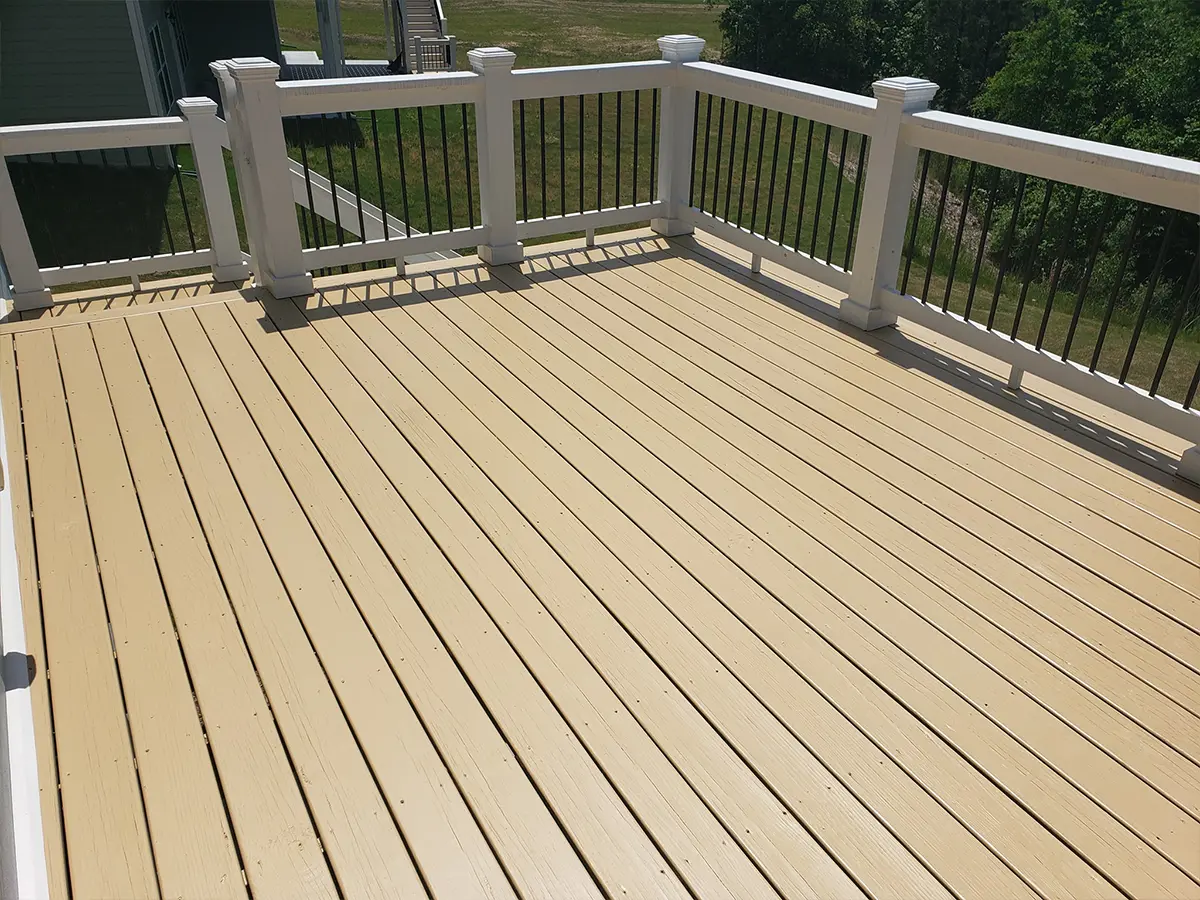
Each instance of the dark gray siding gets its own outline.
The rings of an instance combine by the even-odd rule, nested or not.
[[[205,95],[218,100],[218,90],[208,68],[210,62],[220,59],[262,56],[280,63],[281,58],[273,0],[195,0],[178,4],[179,24],[187,45],[189,58],[185,67],[185,82],[188,95]]]
[[[0,0],[0,124],[21,124],[145,116],[150,112],[124,0]]]

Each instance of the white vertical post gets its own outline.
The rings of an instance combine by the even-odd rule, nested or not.
[[[395,59],[396,53],[392,0],[382,0],[384,19],[385,41],[385,52],[389,61]]]
[[[0,145],[0,250],[3,254],[8,276],[11,280],[13,305],[16,310],[30,309],[50,306],[52,302],[51,292],[44,285],[12,183],[2,145]]]
[[[326,78],[336,78],[343,77],[345,72],[343,36],[340,15],[340,0],[316,0],[319,35],[322,53],[323,73]]]
[[[240,136],[246,128],[242,121],[241,109],[237,101],[235,83],[225,61],[214,61],[209,67],[215,78],[220,92],[222,110],[226,121],[228,145],[231,150],[247,236],[251,259],[249,264],[251,272],[257,273],[261,256],[258,246],[258,236],[263,231],[261,211],[257,205],[248,199],[255,196],[254,175],[247,159],[233,148],[238,141],[245,141]]]
[[[248,276],[248,267],[243,260],[224,160],[221,124],[216,115],[218,105],[208,97],[194,98],[188,97],[176,101],[180,112],[188,122],[192,146],[214,259],[212,269],[214,280],[221,282],[241,281]]]
[[[419,74],[424,72],[424,56],[422,48],[422,37],[419,35],[414,35],[411,40],[412,46],[412,59],[409,68],[410,73],[414,72]]]
[[[489,228],[487,244],[478,246],[479,257],[487,263],[497,265],[519,262],[523,257],[523,246],[517,239],[515,192],[515,164],[513,138],[513,103],[512,70],[516,57],[511,51],[493,47],[472,49],[468,54],[472,71],[483,76],[483,98],[476,103],[476,120],[482,223]]]
[[[684,216],[689,207],[689,192],[696,91],[683,84],[682,63],[699,61],[705,42],[702,38],[689,35],[667,35],[657,40],[663,59],[674,63],[671,81],[662,93],[661,135],[657,178],[658,186],[657,200],[666,202],[666,216],[650,221],[654,231],[665,236],[691,234],[695,229]]]
[[[939,86],[927,80],[908,77],[897,77],[877,81],[872,86],[877,102],[872,128],[859,230],[856,243],[848,297],[841,302],[839,317],[867,331],[894,324],[896,317],[879,307],[877,296],[879,289],[895,287],[910,204],[918,156],[918,149],[901,142],[900,130],[904,114],[926,110]]]
[[[256,232],[254,241],[256,282],[277,297],[303,296],[312,292],[312,275],[306,272],[302,252],[276,80],[280,66],[264,58],[231,59],[224,64],[236,89],[234,103],[237,109],[230,135],[234,156],[241,159],[249,182],[242,190],[243,209],[255,209],[254,215],[246,215],[247,226]]]

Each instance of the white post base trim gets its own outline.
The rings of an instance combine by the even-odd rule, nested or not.
[[[1007,388],[1012,391],[1019,391],[1024,373],[1024,370],[1014,365],[1011,368],[1007,383]]]
[[[47,287],[39,290],[19,292],[13,292],[13,310],[26,310],[50,307],[53,303],[52,293]]]
[[[258,286],[263,287],[278,299],[303,296],[307,296],[313,293],[313,280],[311,274],[274,278],[266,275],[259,276],[260,280]]]
[[[693,234],[695,229],[693,224],[679,219],[656,218],[651,220],[651,229],[658,234],[667,237],[673,237]]]
[[[397,278],[401,278],[405,277],[405,259],[402,257],[397,257],[395,261]]]
[[[869,308],[856,303],[846,296],[839,305],[838,315],[841,320],[866,331],[874,330],[895,325],[897,318],[895,313],[876,306]]]
[[[752,274],[757,274],[761,273],[762,256],[758,254],[752,254],[751,259],[751,264],[750,268]]]
[[[519,263],[524,259],[523,246],[522,242],[515,242],[511,244],[497,246],[487,245],[479,245],[477,249],[480,259],[488,265],[501,265]]]
[[[585,231],[585,245],[588,247],[594,247],[595,243],[595,228],[587,228]]]
[[[1200,485],[1200,444],[1185,450],[1180,459],[1177,470],[1177,475],[1181,478]]]
[[[222,283],[235,282],[240,282],[246,280],[250,275],[249,265],[243,261],[242,263],[233,265],[214,265],[212,268],[213,281]]]

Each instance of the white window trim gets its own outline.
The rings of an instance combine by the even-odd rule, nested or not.
[[[126,6],[134,44],[139,63],[148,109],[150,115],[166,115],[168,111],[161,107],[148,36],[141,10],[139,0],[126,0]]]

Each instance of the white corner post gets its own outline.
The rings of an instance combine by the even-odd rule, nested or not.
[[[879,307],[878,294],[881,289],[895,288],[915,176],[918,154],[917,148],[903,143],[900,132],[904,114],[926,110],[939,87],[934,82],[910,77],[897,77],[877,81],[872,86],[877,105],[872,127],[861,216],[848,297],[841,302],[839,318],[862,329],[871,330],[895,324],[896,316]]]
[[[236,90],[233,100],[237,112],[230,120],[230,138],[234,157],[242,161],[238,170],[239,178],[245,171],[249,183],[240,186],[244,211],[253,208],[255,213],[246,215],[247,226],[253,235],[255,281],[276,297],[304,296],[312,292],[313,281],[304,264],[277,86],[278,65],[264,58],[226,60],[225,66]]]
[[[482,223],[488,228],[487,244],[478,246],[479,257],[487,264],[498,265],[520,262],[523,258],[523,245],[517,240],[515,162],[513,139],[513,101],[512,70],[516,57],[511,51],[495,47],[472,49],[468,54],[472,71],[484,77],[482,97],[476,104],[476,118]]]
[[[52,303],[51,292],[45,287],[9,173],[3,146],[0,143],[0,248],[12,287],[13,309],[20,310],[47,307]]]
[[[214,279],[219,282],[243,281],[249,274],[248,266],[243,259],[224,160],[222,126],[217,117],[217,104],[207,97],[189,98],[177,100],[178,109],[189,124],[192,147],[213,254],[212,270]]]
[[[1196,445],[1185,450],[1181,456],[1177,470],[1177,476],[1200,486],[1200,445]]]
[[[694,227],[684,215],[690,206],[689,197],[696,91],[685,83],[682,64],[699,61],[706,41],[693,35],[667,35],[656,40],[663,59],[673,63],[670,81],[662,94],[661,135],[657,176],[658,192],[656,200],[664,202],[667,206],[665,217],[652,219],[651,228],[657,233],[668,237],[694,233]]]

